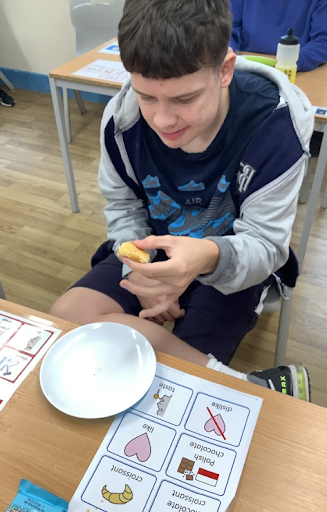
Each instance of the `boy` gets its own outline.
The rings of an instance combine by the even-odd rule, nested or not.
[[[54,304],[51,313],[80,324],[98,321],[117,321],[133,326],[150,340],[154,348],[238,377],[309,400],[308,376],[305,368],[292,366],[252,373],[249,377],[226,367],[246,333],[254,327],[267,289],[274,280],[273,273],[282,268],[295,276],[296,266],[289,252],[289,243],[313,125],[311,106],[303,93],[291,85],[281,73],[241,59],[234,75],[235,53],[227,53],[231,30],[231,17],[226,0],[126,0],[118,36],[122,61],[132,78],[106,107],[101,125],[101,158],[98,183],[108,202],[105,211],[108,223],[108,241],[94,254],[92,270]],[[127,259],[123,268],[116,254],[121,243],[130,240],[151,254],[151,264],[139,264]],[[175,321],[173,334],[161,327],[165,320]]]

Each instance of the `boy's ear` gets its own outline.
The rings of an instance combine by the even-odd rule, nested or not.
[[[220,87],[225,88],[229,86],[233,77],[234,70],[236,58],[236,54],[232,51],[229,51],[226,55],[221,65],[220,70]]]

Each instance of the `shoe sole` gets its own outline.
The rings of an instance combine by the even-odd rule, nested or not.
[[[306,401],[311,402],[311,389],[309,375],[307,370],[305,367],[298,365],[289,365],[288,367],[291,371],[293,391],[293,396],[299,399]]]
[[[11,107],[15,104],[7,104],[1,101],[0,100],[0,105],[7,107]]]

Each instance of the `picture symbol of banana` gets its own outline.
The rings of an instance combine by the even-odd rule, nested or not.
[[[106,485],[102,488],[102,494],[103,498],[113,504],[123,504],[127,503],[133,499],[133,495],[132,491],[129,486],[125,483],[125,488],[123,492],[124,493],[113,493],[107,490]]]

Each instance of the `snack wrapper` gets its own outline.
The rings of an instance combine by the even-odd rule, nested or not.
[[[41,488],[24,479],[21,479],[19,487],[19,492],[9,507],[6,512],[67,512],[68,508],[68,502]]]

